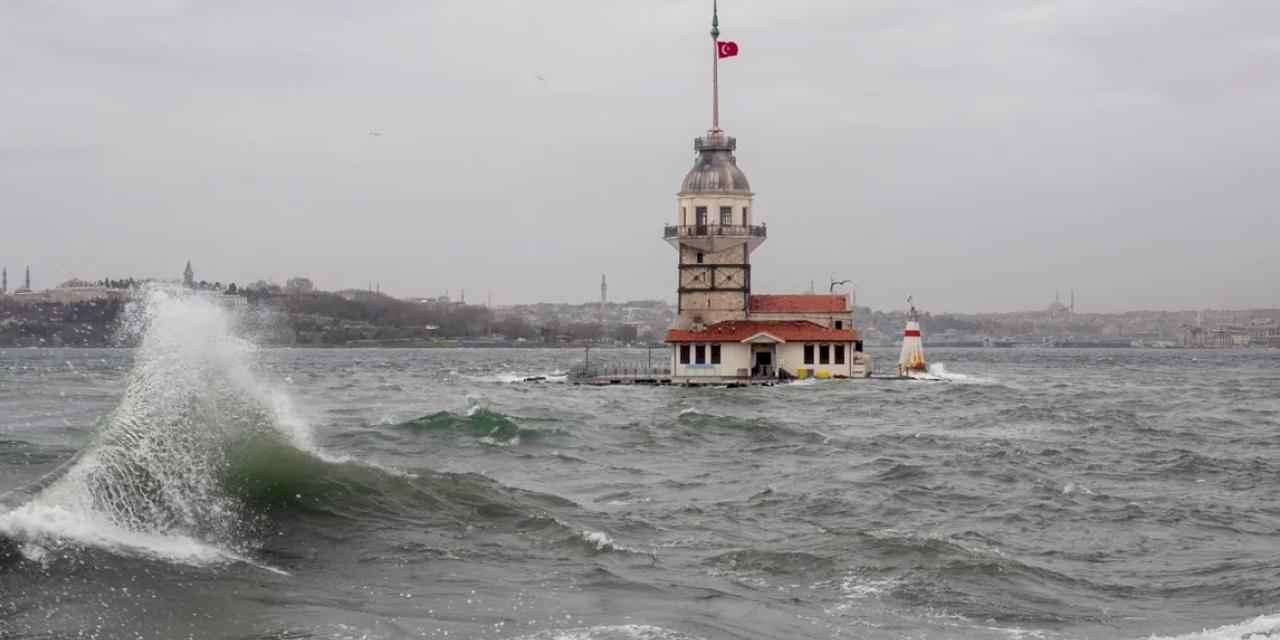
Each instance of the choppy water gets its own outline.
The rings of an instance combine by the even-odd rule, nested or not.
[[[929,354],[947,365],[949,382],[830,381],[758,389],[597,388],[511,380],[566,369],[580,354],[553,350],[259,350],[237,338],[233,321],[208,303],[156,293],[133,327],[146,336],[140,350],[0,350],[0,638],[1070,638],[1280,638],[1280,352],[956,350]]]

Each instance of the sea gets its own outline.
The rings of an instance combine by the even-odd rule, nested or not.
[[[139,340],[135,349],[0,349],[0,638],[216,638],[267,639],[497,638],[589,640],[863,638],[1260,640],[1280,638],[1280,351],[1251,350],[927,349],[937,380],[805,381],[771,387],[575,386],[563,375],[583,354],[568,349],[290,349],[258,347],[249,323],[202,297],[156,289],[134,301],[122,331]],[[592,350],[592,359],[644,360],[647,350]],[[873,350],[877,370],[891,370],[895,353]]]

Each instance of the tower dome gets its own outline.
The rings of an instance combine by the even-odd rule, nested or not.
[[[699,153],[694,165],[684,178],[680,194],[711,193],[737,193],[747,195],[751,193],[749,184],[744,173],[737,165],[733,152],[736,148],[736,139],[726,135],[721,131],[710,131],[706,136],[695,139],[694,148]]]

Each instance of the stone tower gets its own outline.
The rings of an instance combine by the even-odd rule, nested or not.
[[[190,261],[188,259],[183,274],[183,281],[186,287],[194,287],[195,283],[194,278],[194,272]]]
[[[756,225],[752,204],[753,195],[746,177],[735,161],[736,139],[727,135],[719,126],[718,61],[720,56],[718,17],[713,15],[713,114],[711,130],[694,141],[695,163],[685,177],[677,197],[676,223],[665,227],[664,237],[678,252],[678,316],[674,328],[693,329],[723,321],[747,319],[751,286],[750,254],[767,238],[764,225]]]
[[[7,277],[7,267],[0,270],[0,295],[7,294],[8,290]]]

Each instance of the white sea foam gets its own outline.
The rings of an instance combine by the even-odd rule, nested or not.
[[[124,331],[140,340],[123,398],[84,452],[59,476],[23,505],[0,515],[0,534],[20,540],[19,548],[53,550],[73,544],[194,564],[245,560],[234,549],[240,521],[240,506],[221,489],[228,446],[252,437],[264,437],[317,454],[308,426],[297,414],[286,396],[258,377],[253,366],[254,345],[236,335],[237,317],[213,299],[182,290],[156,286],[140,292],[126,309]]]
[[[999,382],[994,379],[949,371],[944,363],[939,363],[930,364],[927,379],[936,379],[967,384],[996,384]]]
[[[472,381],[486,383],[509,384],[538,382],[557,383],[567,382],[568,376],[566,372],[557,370],[550,372],[504,372],[485,375],[467,375],[462,377]]]
[[[1280,639],[1280,614],[1261,615],[1239,623],[1175,636],[1147,636],[1146,640],[1275,640]]]
[[[607,534],[602,532],[589,530],[584,530],[578,534],[586,541],[594,545],[598,551],[607,551],[616,547],[615,541]]]
[[[527,635],[519,636],[514,640],[701,640],[697,637],[672,630],[650,625],[626,624],[628,625],[608,625],[563,629],[546,630]]]

